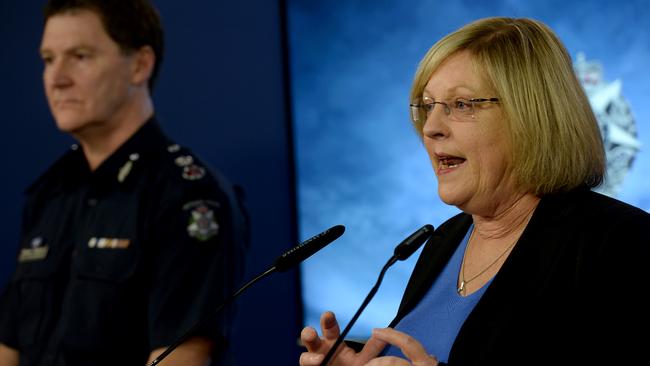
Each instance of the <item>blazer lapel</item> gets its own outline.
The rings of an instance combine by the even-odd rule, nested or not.
[[[455,364],[471,363],[468,359],[483,358],[480,353],[492,351],[490,344],[494,336],[500,334],[502,327],[507,326],[515,313],[525,311],[530,308],[529,304],[542,293],[548,290],[548,281],[558,267],[557,262],[566,246],[566,234],[572,229],[572,224],[565,219],[572,206],[570,200],[563,196],[557,197],[549,197],[542,199],[517,244],[463,325],[452,347],[448,362]],[[474,349],[472,353],[459,351],[468,348]],[[478,349],[477,345],[484,345],[483,349]]]

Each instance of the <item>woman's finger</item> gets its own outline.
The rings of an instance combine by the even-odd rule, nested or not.
[[[334,313],[330,311],[326,311],[321,316],[320,322],[322,333],[324,338],[328,340],[336,340],[340,333],[340,329]]]
[[[384,357],[376,358],[365,364],[364,366],[411,366],[411,363],[401,358],[397,357],[389,356]]]
[[[365,360],[366,362],[376,357],[385,348],[387,344],[386,342],[375,337],[371,337],[366,343],[363,348],[359,353],[360,359]]]
[[[300,337],[303,344],[309,352],[316,352],[321,346],[322,342],[317,333],[315,329],[311,327],[306,327],[301,331],[301,335]]]
[[[303,352],[300,357],[299,361],[299,365],[302,366],[319,366],[323,360],[324,359],[324,355],[316,353],[308,352]]]

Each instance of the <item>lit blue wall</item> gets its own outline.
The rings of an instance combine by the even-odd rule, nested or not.
[[[622,93],[630,104],[642,146],[617,198],[650,211],[650,81],[650,9],[648,1],[613,2],[602,0],[581,2],[512,0],[482,1],[332,1],[290,0],[289,9],[290,63],[292,72],[293,112],[297,165],[300,233],[303,237],[338,223],[347,225],[345,236],[302,265],[302,281],[306,323],[317,327],[319,314],[325,310],[334,310],[345,325],[371,288],[381,267],[401,239],[425,223],[440,224],[458,210],[441,203],[437,196],[435,178],[424,150],[409,124],[407,107],[410,84],[418,62],[431,45],[444,35],[475,19],[490,16],[532,17],[543,21],[556,31],[574,57],[580,52],[603,65],[605,81],[622,80]],[[366,336],[371,328],[385,326],[394,315],[414,261],[397,265],[389,271],[381,290],[352,331],[353,335]]]

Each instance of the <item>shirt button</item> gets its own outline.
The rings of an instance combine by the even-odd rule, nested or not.
[[[97,205],[98,201],[97,199],[93,198],[87,200],[87,205],[91,207],[93,207]]]

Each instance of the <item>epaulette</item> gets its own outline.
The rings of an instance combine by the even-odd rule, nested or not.
[[[169,160],[173,165],[172,170],[177,170],[178,176],[187,181],[198,181],[203,179],[208,172],[203,163],[188,149],[177,144],[172,144],[167,146],[167,152],[169,155]]]

